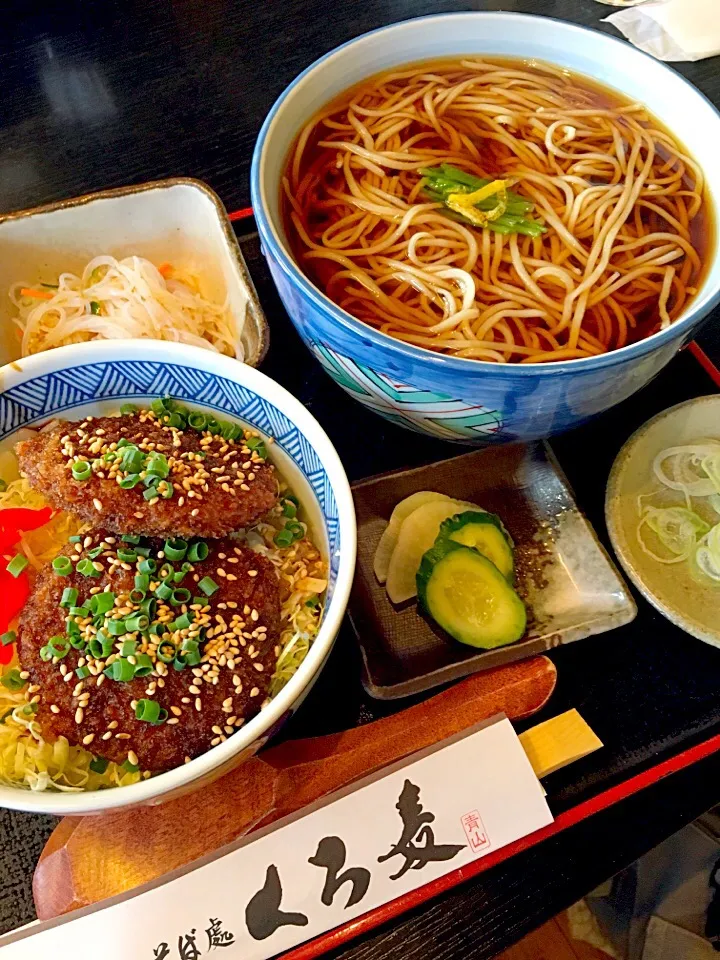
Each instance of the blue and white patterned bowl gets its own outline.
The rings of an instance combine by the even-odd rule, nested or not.
[[[66,816],[99,812],[122,806],[160,802],[215,779],[257,751],[299,706],[329,655],[346,608],[355,566],[356,536],[354,506],[346,474],[332,444],[313,416],[287,391],[259,371],[207,350],[162,341],[102,341],[59,348],[0,367],[0,450],[9,448],[16,430],[39,425],[55,417],[74,419],[116,411],[123,401],[146,401],[165,394],[223,417],[234,417],[275,439],[270,448],[271,457],[300,498],[329,564],[329,583],[323,623],[307,657],[291,681],[260,714],[229,739],[186,765],[125,788],[76,794],[36,793],[0,785],[0,806]]]
[[[699,291],[684,314],[670,327],[641,342],[596,358],[536,365],[497,364],[443,356],[397,341],[357,320],[327,299],[301,272],[291,254],[280,211],[280,186],[286,159],[295,136],[320,108],[345,90],[379,71],[401,64],[473,53],[550,61],[601,82],[645,104],[674,133],[704,169],[711,199],[720,197],[720,114],[693,85],[666,65],[609,35],[548,18],[508,13],[474,12],[426,17],[400,23],[365,34],[330,52],[305,70],[276,101],[261,130],[254,153],[251,178],[252,200],[265,256],[286,309],[307,346],[337,383],[363,404],[391,420],[424,433],[472,444],[543,437],[573,427],[632,395],[667,364],[720,299],[720,253],[715,248]]]

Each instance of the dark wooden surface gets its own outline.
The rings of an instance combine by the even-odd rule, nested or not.
[[[313,59],[362,31],[411,16],[463,9],[500,9],[539,13],[614,31],[598,21],[611,10],[591,0],[492,0],[461,3],[420,0],[340,0],[331,6],[322,0],[156,0],[152,3],[73,0],[60,4],[5,0],[0,37],[0,213],[109,187],[180,174],[207,180],[231,211],[249,203],[248,169],[254,141],[264,115],[282,88]],[[720,800],[720,759],[716,756],[597,816],[335,954],[345,960],[489,958]],[[559,704],[578,704],[612,745],[594,764],[586,762],[555,776],[548,785],[554,810],[565,809],[664,755],[707,736],[717,719],[718,653],[670,631],[661,617],[650,613],[644,632],[621,631],[558,651]],[[273,344],[265,369],[304,401],[338,444],[351,479],[448,455],[455,448],[414,437],[365,414],[323,376],[299,348],[265,275],[253,238],[244,245],[272,326]],[[556,441],[556,449],[585,509],[601,526],[601,497],[611,451],[644,416],[672,403],[686,392],[711,389],[686,355],[628,406],[583,431]],[[358,656],[348,631],[344,631],[329,666],[287,733],[303,737],[355,725],[401,706],[370,703],[360,690]],[[54,821],[0,810],[0,929],[6,930],[33,919],[30,873]],[[720,73],[716,59],[676,67],[720,105]],[[720,336],[708,325],[701,340],[720,363]]]

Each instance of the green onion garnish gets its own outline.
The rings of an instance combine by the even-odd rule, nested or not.
[[[106,629],[109,634],[113,636],[121,636],[128,632],[127,624],[124,619],[111,619],[107,621]]]
[[[188,543],[184,540],[180,538],[173,538],[165,541],[164,548],[163,548],[165,555],[169,561],[178,561],[183,560],[188,549]]]
[[[28,560],[23,554],[17,553],[7,565],[6,570],[10,575],[16,578],[23,572],[28,565]]]
[[[145,465],[145,470],[147,474],[152,474],[164,478],[168,476],[170,469],[167,459],[163,453],[152,452],[149,456]]]
[[[288,518],[293,519],[297,516],[297,508],[295,504],[288,497],[282,501],[282,515]]]
[[[87,558],[78,562],[76,566],[76,571],[82,575],[88,577],[97,577],[101,576],[102,571],[95,568],[93,561]]]
[[[125,624],[127,631],[130,632],[142,631],[146,630],[149,625],[149,621],[148,617],[142,614],[137,614],[131,616],[126,619]]]
[[[127,563],[134,563],[137,559],[137,555],[136,551],[128,548],[118,548],[117,552],[117,556],[120,561]]]
[[[124,416],[125,415],[129,415],[138,412],[138,407],[131,403],[126,403],[120,406],[120,414]]]
[[[131,544],[135,546],[140,543],[142,539],[140,535],[130,534],[126,534],[121,536],[121,541],[125,543]]]
[[[135,671],[134,665],[130,663],[127,659],[119,658],[111,664],[112,675],[112,679],[118,682],[129,682],[133,678]]]
[[[152,596],[146,597],[139,605],[139,612],[148,618],[148,620],[152,620],[155,611],[157,600]]]
[[[157,563],[155,559],[151,558],[143,558],[138,565],[138,571],[142,574],[151,574],[155,572],[157,568]]]
[[[166,582],[161,582],[155,590],[155,594],[158,599],[164,600],[168,600],[172,596],[173,592],[173,588]]]
[[[87,551],[87,557],[93,560],[98,558],[102,553],[105,548],[102,544]]]
[[[79,543],[83,539],[82,536],[78,535],[73,535],[68,538],[68,542],[71,543]]]
[[[120,651],[120,655],[123,657],[135,656],[137,649],[137,641],[131,640],[127,640],[122,643]]]
[[[20,671],[16,668],[14,668],[0,678],[0,683],[10,691],[17,691],[21,689],[25,686],[26,681],[20,677]]]
[[[15,631],[8,631],[0,635],[0,645],[7,646],[15,642],[16,638],[16,634]]]
[[[131,763],[128,759],[121,765],[121,769],[129,773],[134,773],[139,771],[139,766]]]
[[[100,311],[100,303],[96,301],[90,301],[90,311],[92,315],[99,315]]]
[[[89,602],[90,613],[94,616],[98,616],[103,615],[110,611],[114,606],[116,597],[114,593],[110,591],[106,591],[92,596]]]
[[[219,585],[211,577],[207,576],[201,579],[198,584],[198,588],[207,596],[211,596],[219,589]]]
[[[91,612],[88,606],[71,606],[68,611],[70,615],[79,617],[85,619]]]
[[[146,501],[150,501],[160,497],[159,493],[155,486],[149,486],[143,493],[143,497]]]
[[[141,653],[136,655],[135,677],[144,677],[150,674],[153,669],[153,664],[151,659],[147,654]]]
[[[75,480],[80,482],[88,480],[90,478],[92,470],[91,465],[88,461],[77,459],[72,463],[71,472],[72,476]]]
[[[90,671],[87,666],[83,666],[75,669],[75,673],[78,679],[84,679],[90,676]]]
[[[52,567],[55,574],[59,576],[66,576],[70,574],[72,570],[72,563],[68,556],[59,556],[52,560]]]
[[[165,640],[158,645],[157,652],[157,659],[166,664],[173,662],[176,652],[175,646],[171,641]]]
[[[89,769],[93,772],[101,775],[105,773],[109,765],[109,761],[107,759],[100,757],[94,757],[89,764]]]
[[[173,589],[170,599],[171,604],[175,606],[187,603],[190,601],[192,595],[190,590],[183,587]]]
[[[295,538],[292,533],[285,528],[283,528],[276,533],[273,539],[277,547],[284,548],[288,547],[293,543]]]
[[[53,637],[48,641],[47,646],[52,656],[61,659],[66,656],[70,649],[70,641],[65,637],[57,635]]]
[[[194,611],[187,611],[175,620],[174,624],[174,628],[178,630],[189,629],[194,618]],[[183,643],[183,650],[186,649]]]
[[[68,587],[63,590],[63,591],[59,606],[68,608],[75,606],[78,596],[78,590],[74,588]]]
[[[133,489],[141,480],[139,473],[132,473],[125,476],[118,475],[117,480],[117,484],[123,489]]]
[[[198,431],[202,431],[205,429],[207,422],[206,416],[202,413],[193,411],[188,415],[187,422],[189,426]]]
[[[198,540],[190,545],[187,552],[187,557],[189,561],[196,562],[205,560],[209,554],[209,546],[204,540]]]
[[[135,710],[136,719],[151,723],[156,723],[160,715],[160,706],[156,701],[148,699],[139,699],[137,703]]]

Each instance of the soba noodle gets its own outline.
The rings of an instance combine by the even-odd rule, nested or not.
[[[283,184],[289,231],[298,260],[332,300],[359,319],[402,341],[459,357],[524,363],[589,357],[626,345],[674,322],[695,292],[701,273],[701,257],[694,247],[704,222],[702,171],[641,104],[627,102],[553,66],[469,58],[410,67],[374,77],[327,107],[302,130],[292,150]],[[421,169],[446,163],[479,177],[505,177],[515,192],[535,204],[532,216],[547,227],[540,237],[498,233],[449,218],[447,207],[424,196]]]

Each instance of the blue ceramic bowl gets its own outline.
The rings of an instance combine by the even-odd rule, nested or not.
[[[290,251],[280,211],[280,183],[293,138],[320,108],[347,88],[384,69],[411,62],[471,53],[547,60],[599,81],[643,103],[676,134],[705,171],[711,198],[720,196],[720,115],[708,100],[672,69],[632,47],[604,34],[547,18],[505,13],[480,12],[434,16],[399,23],[356,38],[315,62],[284,91],[268,115],[257,142],[252,165],[252,198],[264,254],[286,309],[307,346],[334,380],[361,403],[391,420],[424,433],[472,444],[544,437],[579,424],[632,395],[664,367],[720,299],[720,257],[714,251],[702,285],[686,312],[670,327],[645,340],[600,357],[537,365],[498,364],[447,357],[399,342],[353,318],[326,298],[299,269]]]
[[[123,401],[145,402],[166,394],[224,418],[233,417],[274,439],[269,456],[301,499],[318,544],[329,562],[328,586],[322,624],[308,655],[290,681],[261,712],[227,740],[187,764],[131,786],[87,793],[36,792],[0,785],[0,806],[65,816],[101,812],[121,806],[161,802],[212,781],[258,750],[296,710],[318,675],[329,654],[345,612],[355,566],[356,536],[354,507],[347,477],[331,442],[312,415],[282,387],[255,369],[209,350],[174,343],[146,340],[105,340],[53,349],[0,367],[0,453],[11,449],[20,429],[36,427],[56,417],[72,419],[115,412]]]

